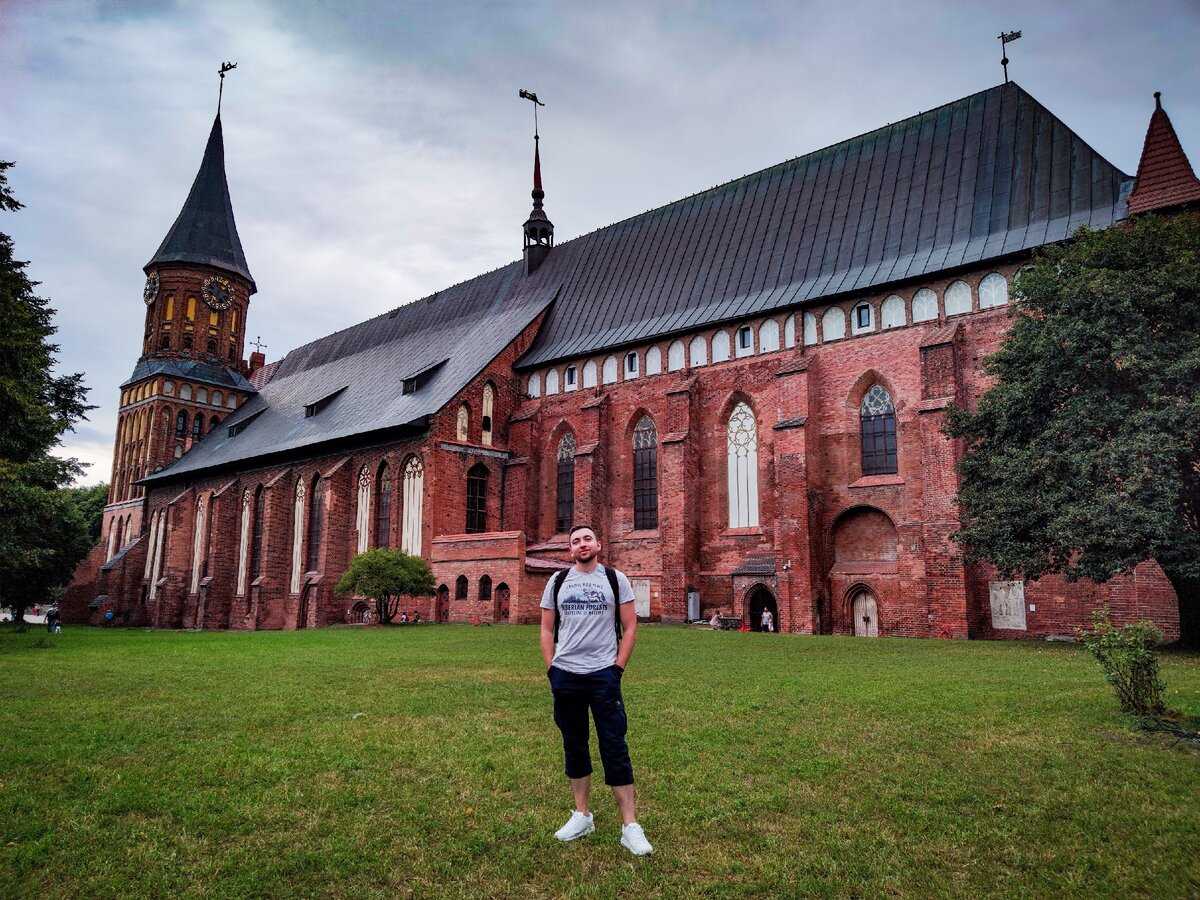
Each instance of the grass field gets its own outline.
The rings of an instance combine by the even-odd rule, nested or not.
[[[1129,728],[1092,661],[1077,648],[1059,645],[780,636],[644,627],[624,684],[642,822],[657,852],[638,861],[617,846],[618,820],[608,791],[594,795],[597,834],[565,847],[551,837],[570,809],[535,631],[527,627],[423,627],[286,633],[176,633],[69,628],[61,635],[0,633],[0,896],[316,896],[513,897],[1067,895],[1196,896],[1200,891],[1200,753]],[[1174,654],[1163,659],[1171,706],[1200,716],[1200,657]]]

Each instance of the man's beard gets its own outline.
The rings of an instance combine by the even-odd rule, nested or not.
[[[595,557],[595,551],[589,550],[576,550],[575,557],[576,561],[581,562],[585,562]]]

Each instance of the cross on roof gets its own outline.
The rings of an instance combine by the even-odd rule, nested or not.
[[[267,349],[267,345],[261,344],[261,336],[256,336],[255,341],[251,343],[251,346],[255,348],[256,351],[261,352],[266,349]]]

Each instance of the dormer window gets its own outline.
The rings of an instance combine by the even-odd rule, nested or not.
[[[432,377],[435,373],[447,360],[441,360],[402,378],[402,395],[411,395],[420,390]]]
[[[414,376],[403,380],[402,385],[402,395],[410,395],[415,393],[417,389],[417,380]]]
[[[323,410],[341,393],[349,386],[344,386],[323,397],[305,406],[305,417],[307,418],[315,416]]]
[[[637,351],[632,351],[625,354],[624,370],[626,379],[637,378],[639,373],[639,361]]]
[[[229,437],[231,438],[244,431],[247,426],[266,410],[260,409],[239,421],[228,426],[227,432]]]

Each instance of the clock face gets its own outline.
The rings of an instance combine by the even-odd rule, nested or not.
[[[144,288],[143,298],[146,305],[151,305],[158,296],[160,285],[159,276],[155,273],[151,273],[147,278]]]
[[[230,282],[225,278],[218,276],[211,276],[203,283],[202,295],[205,302],[212,308],[216,310],[225,310],[231,305],[233,297]]]

